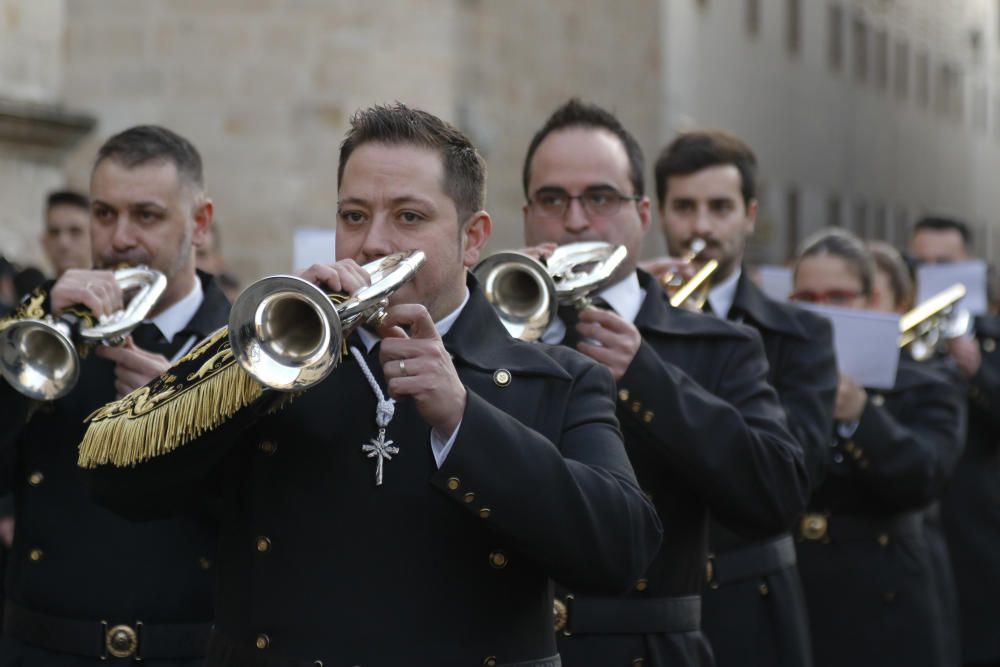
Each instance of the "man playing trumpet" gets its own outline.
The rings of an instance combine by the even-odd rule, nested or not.
[[[607,371],[573,352],[525,344],[508,336],[466,268],[475,264],[492,228],[484,209],[486,165],[468,139],[452,126],[427,113],[396,104],[357,112],[339,155],[337,264],[311,268],[302,275],[331,291],[357,292],[370,278],[359,265],[400,251],[423,250],[427,263],[393,297],[377,332],[359,331],[348,338],[349,353],[326,379],[280,407],[268,391],[216,428],[165,453],[149,453],[132,469],[99,462],[92,476],[99,496],[120,511],[143,517],[179,503],[189,490],[222,486],[224,501],[217,611],[207,664],[214,666],[363,665],[374,667],[405,664],[555,666],[560,664],[552,631],[551,578],[584,590],[621,591],[636,582],[660,542],[659,521],[637,487],[615,420],[611,379]]]
[[[650,226],[650,203],[643,190],[643,155],[633,136],[606,110],[573,99],[557,109],[535,135],[527,151],[523,172],[525,237],[532,253],[546,255],[555,246],[578,241],[601,241],[624,245],[630,253],[615,282],[593,298],[609,308],[564,309],[541,340],[572,346],[608,367],[617,381],[616,401],[627,449],[640,483],[664,520],[664,545],[653,564],[626,596],[593,596],[567,586],[573,594],[564,596],[566,615],[559,633],[560,649],[570,665],[712,665],[711,653],[700,630],[700,595],[705,576],[708,513],[749,537],[769,534],[788,524],[804,505],[807,485],[802,452],[786,430],[784,416],[773,389],[766,383],[767,365],[759,337],[752,330],[671,306],[652,276],[635,268],[642,241]]]
[[[49,288],[31,296],[0,329],[48,314],[58,315],[80,304],[99,317],[119,311],[126,300],[111,270],[123,265],[145,265],[166,275],[167,287],[134,335],[119,347],[100,346],[80,362],[80,381],[60,400],[32,402],[0,379],[0,446],[13,448],[17,528],[7,576],[3,637],[0,641],[0,665],[94,665],[142,658],[149,665],[201,665],[212,614],[211,591],[217,528],[208,510],[197,510],[147,524],[135,524],[109,512],[89,499],[76,466],[77,446],[85,430],[83,420],[97,407],[148,382],[169,366],[170,360],[226,321],[230,306],[210,276],[195,272],[194,247],[210,224],[214,206],[206,195],[199,153],[187,140],[164,128],[142,125],[110,138],[100,149],[91,176],[91,239],[95,270],[68,270]]]

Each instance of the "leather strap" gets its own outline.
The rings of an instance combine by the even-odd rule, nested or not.
[[[701,596],[691,596],[644,599],[626,598],[603,598],[571,596],[566,599],[567,617],[565,632],[572,634],[619,634],[686,633],[700,630],[701,610]]]
[[[796,565],[796,554],[794,542],[790,535],[786,534],[776,539],[736,549],[709,557],[708,576],[708,584],[726,585],[752,578],[771,574]]]

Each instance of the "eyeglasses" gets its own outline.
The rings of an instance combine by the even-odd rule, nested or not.
[[[841,306],[850,305],[853,301],[862,296],[861,291],[845,290],[840,290],[836,289],[823,292],[816,292],[808,290],[802,290],[794,292],[789,296],[789,300],[818,304],[827,304],[837,306]]]
[[[587,214],[594,217],[610,217],[619,211],[623,202],[628,201],[639,201],[642,197],[634,195],[625,195],[610,187],[594,187],[585,189],[582,194],[573,196],[561,188],[543,188],[536,192],[529,202],[541,216],[552,218],[561,218],[565,216],[573,200],[579,200],[581,205]]]

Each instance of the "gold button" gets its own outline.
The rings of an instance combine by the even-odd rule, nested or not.
[[[497,658],[494,656],[489,656],[483,660],[483,665],[486,667],[495,667],[497,664]]]
[[[489,559],[490,563],[494,568],[498,569],[502,569],[506,567],[508,560],[506,556],[503,552],[499,551],[495,551],[490,554]]]
[[[637,401],[636,401],[631,404],[631,409],[634,413],[638,413],[640,412],[642,407],[641,402]]]
[[[271,547],[271,542],[269,538],[265,536],[261,536],[257,538],[256,544],[256,548],[258,552],[264,553],[269,551]]]
[[[769,594],[769,589],[766,583],[761,583],[758,587],[759,594],[763,597],[767,597]]]
[[[256,648],[262,650],[267,648],[270,643],[270,639],[268,635],[263,633],[258,635],[255,642]]]
[[[894,600],[896,595],[895,592],[887,592],[883,594],[883,598],[886,603],[892,603]]]
[[[43,473],[39,471],[35,471],[29,475],[28,481],[31,486],[37,486],[41,484],[44,479]]]
[[[646,590],[648,586],[648,580],[644,578],[640,578],[636,583],[634,587],[635,590],[641,592]]]
[[[982,348],[984,352],[991,353],[996,350],[996,340],[991,338],[987,338],[982,340]]]
[[[872,405],[879,407],[883,406],[885,402],[885,399],[883,395],[877,393],[872,395],[871,400]]]
[[[643,415],[643,421],[648,424],[652,422],[654,417],[654,413],[651,411],[647,410]]]
[[[889,545],[890,541],[888,534],[884,533],[880,533],[877,539],[879,545],[883,547],[887,547]]]
[[[854,442],[849,440],[844,445],[844,447],[845,451],[850,452],[848,453],[853,452],[856,448]]]
[[[852,458],[857,461],[861,459],[863,455],[863,451],[859,448],[855,448],[854,450],[850,452]]]
[[[629,400],[630,394],[629,390],[623,388],[618,391],[618,397],[620,401],[624,402]]]
[[[492,511],[488,508],[483,508],[479,509],[479,514],[480,518],[485,519],[486,519],[490,516],[491,512]]]
[[[475,498],[475,492],[466,492],[463,496],[463,501],[468,504],[474,502]]]
[[[269,456],[273,455],[276,451],[277,445],[274,441],[270,440],[264,440],[259,443],[258,448],[264,455]]]
[[[809,513],[802,516],[800,524],[800,532],[803,538],[811,541],[820,540],[826,537],[828,529],[828,522],[827,517],[821,514],[813,513]]]
[[[458,489],[460,485],[460,480],[456,477],[452,477],[448,479],[447,484],[448,489],[453,491]]]
[[[44,554],[42,550],[37,548],[33,549],[29,552],[29,559],[34,562],[37,562],[43,559]]]
[[[495,384],[500,387],[507,387],[511,382],[512,377],[510,372],[505,369],[499,369],[493,373],[493,379]]]
[[[198,561],[199,567],[203,570],[209,570],[212,565],[212,561],[205,557],[200,557]]]

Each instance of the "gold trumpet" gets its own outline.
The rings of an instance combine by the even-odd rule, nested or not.
[[[971,329],[972,317],[968,311],[956,308],[956,304],[966,295],[966,288],[959,282],[928,299],[903,315],[900,320],[900,348],[908,348],[911,355],[916,361],[924,361],[932,357],[939,344],[944,341],[960,337],[968,333]]]
[[[680,271],[674,270],[668,271],[661,279],[661,283],[668,295],[672,306],[679,307],[691,299],[698,310],[702,309],[707,299],[710,286],[710,278],[718,268],[718,261],[713,259],[707,262],[685,283]],[[680,258],[680,263],[688,265],[692,264],[708,245],[704,239],[696,237],[690,242],[688,251]]]
[[[618,268],[627,257],[627,248],[597,241],[571,243],[560,246],[543,262],[520,252],[512,251],[496,253],[478,263],[472,271],[481,283],[486,297],[496,310],[504,326],[513,337],[528,341],[538,341],[556,315],[557,307],[562,304],[571,304],[581,308],[589,304],[589,296],[611,283]]]
[[[371,284],[349,297],[341,300],[338,295],[328,295],[312,283],[294,276],[281,275],[264,278],[247,287],[235,300],[230,314],[228,334],[234,358],[246,372],[266,387],[282,391],[302,391],[321,381],[338,365],[344,340],[359,326],[366,325],[375,328],[384,320],[389,297],[415,275],[426,259],[424,251],[413,250],[386,256],[362,266],[371,275]]]
[[[52,401],[61,398],[71,391],[79,379],[81,354],[88,348],[97,344],[118,345],[145,319],[167,287],[167,279],[161,272],[142,266],[118,269],[112,274],[123,292],[135,292],[123,309],[95,320],[94,316],[84,308],[71,309],[59,317],[48,315],[11,322],[0,334],[0,373],[15,390],[35,400]]]

